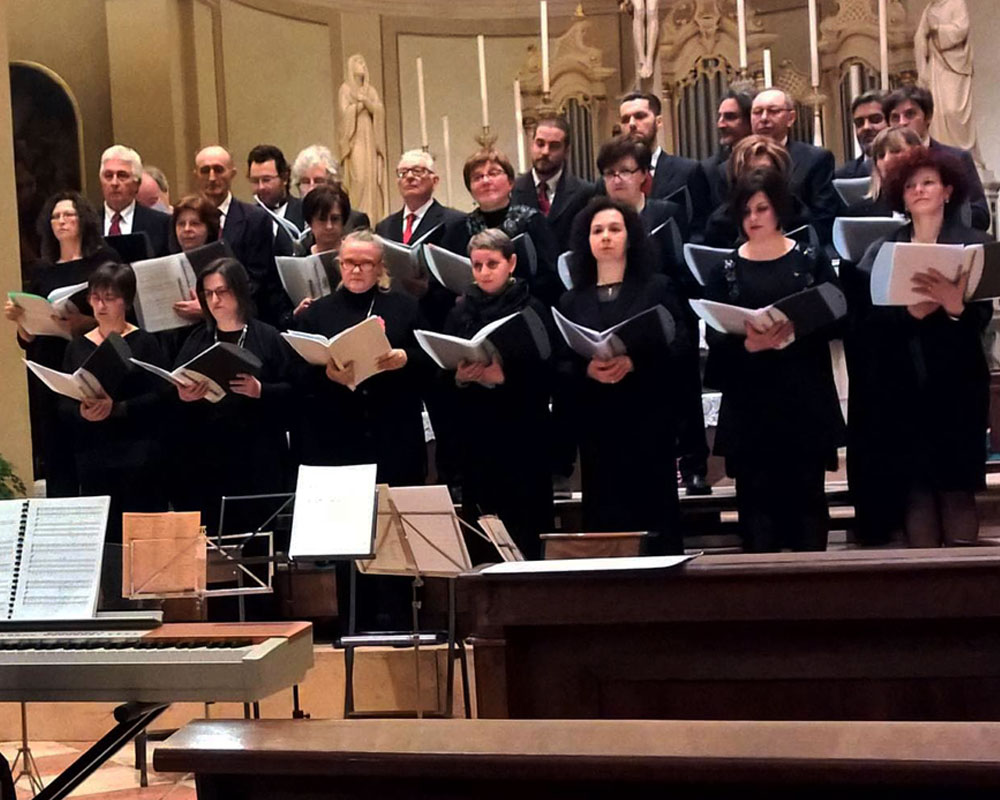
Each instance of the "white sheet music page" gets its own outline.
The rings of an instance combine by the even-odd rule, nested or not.
[[[13,580],[16,556],[16,551],[23,508],[26,500],[20,499],[0,501],[0,619],[6,619],[13,589]]]
[[[518,574],[528,575],[535,574],[625,571],[638,571],[675,568],[696,557],[695,555],[677,556],[614,557],[502,562],[482,569],[479,573],[485,575]]]
[[[337,467],[300,466],[297,481],[289,554],[292,559],[312,560],[369,557],[373,554],[376,492],[376,464],[367,464]]]
[[[81,618],[93,617],[96,613],[105,534],[110,504],[110,497],[54,498],[30,501],[19,577],[12,618],[16,620]]]

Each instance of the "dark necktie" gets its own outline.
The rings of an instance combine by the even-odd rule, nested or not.
[[[112,217],[109,229],[109,235],[116,236],[121,235],[121,229],[120,224],[122,220],[122,216],[119,212],[115,212]]]
[[[406,225],[403,234],[403,244],[409,244],[413,234],[413,228],[416,217],[416,213],[409,213],[406,218]]]
[[[539,208],[543,214],[547,216],[550,210],[551,206],[548,196],[548,185],[546,181],[541,181],[538,185],[538,202]]]

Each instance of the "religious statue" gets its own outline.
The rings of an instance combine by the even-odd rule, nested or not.
[[[386,171],[386,146],[384,128],[384,107],[375,88],[371,85],[367,65],[362,55],[354,54],[348,59],[346,79],[339,89],[340,132],[339,141],[344,185],[350,195],[352,207],[364,212],[373,220],[381,219],[387,212]]]
[[[914,55],[917,65],[919,82],[931,91],[936,107],[929,128],[932,137],[946,144],[969,150],[979,167],[983,163],[978,147],[972,100],[973,53],[969,36],[970,20],[965,0],[931,0],[924,11],[914,37]]]
[[[654,64],[658,42],[659,29],[658,10],[658,0],[621,0],[620,9],[626,13],[632,13],[633,19],[633,37],[637,80],[650,78],[653,74]]]

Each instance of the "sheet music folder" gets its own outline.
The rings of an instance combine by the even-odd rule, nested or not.
[[[369,558],[374,555],[377,492],[376,487],[376,464],[331,467],[303,465],[299,467],[288,556],[293,560],[310,561]]]

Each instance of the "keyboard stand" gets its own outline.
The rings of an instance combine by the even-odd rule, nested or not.
[[[165,703],[141,703],[129,702],[117,707],[113,713],[118,724],[85,752],[36,795],[36,800],[60,800],[67,796],[129,741],[141,732],[161,714],[166,710],[169,704]]]

